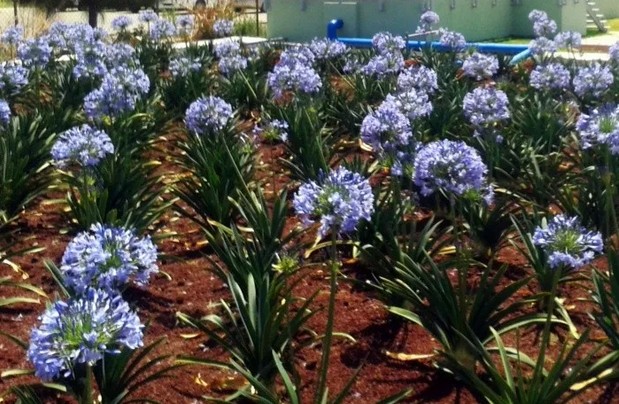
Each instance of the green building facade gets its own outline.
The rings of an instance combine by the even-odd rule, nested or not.
[[[269,37],[281,37],[293,41],[304,41],[325,36],[327,23],[333,19],[343,19],[344,27],[338,31],[338,35],[344,37],[370,37],[381,30],[401,34],[415,32],[421,14],[430,9],[438,13],[441,19],[441,27],[460,32],[470,41],[486,40],[511,36],[532,36],[532,28],[528,18],[529,12],[534,9],[544,10],[556,21],[561,32],[567,30],[586,33],[587,0],[266,0],[265,5],[268,15],[267,32]],[[597,0],[598,6],[610,18],[619,13],[619,0]]]

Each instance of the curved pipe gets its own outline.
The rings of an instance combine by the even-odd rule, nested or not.
[[[343,27],[344,23],[342,19],[332,19],[327,25],[327,38],[330,40],[337,40],[337,30]]]
[[[514,65],[519,63],[527,59],[531,56],[531,52],[529,48],[519,53],[512,58],[509,63],[510,65]]]
[[[510,64],[515,64],[529,57],[530,51],[527,45],[500,44],[496,43],[468,43],[467,46],[476,48],[479,52],[488,53],[495,53],[509,55],[515,55],[510,62]],[[327,38],[330,40],[336,40],[350,46],[368,48],[372,46],[372,40],[368,38],[337,37],[337,30],[343,27],[344,23],[342,19],[332,19],[327,26]],[[413,41],[411,40],[406,43],[408,49],[417,50],[430,46],[434,50],[443,52],[453,50],[449,47],[444,45],[439,42]]]

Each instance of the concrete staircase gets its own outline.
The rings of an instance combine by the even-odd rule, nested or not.
[[[601,32],[608,32],[608,21],[598,7],[595,0],[587,0],[587,30],[598,30]]]

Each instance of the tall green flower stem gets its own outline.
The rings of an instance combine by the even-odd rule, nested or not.
[[[316,403],[324,402],[328,392],[326,386],[327,375],[328,371],[333,331],[335,304],[337,289],[337,278],[339,266],[339,262],[337,254],[337,229],[333,229],[331,234],[330,261],[329,265],[330,273],[330,293],[328,305],[327,320],[326,329],[323,338],[321,364],[319,370],[320,371],[318,385],[315,396],[314,401]]]
[[[605,153],[605,167],[607,168],[607,172],[602,174],[602,180],[604,185],[605,205],[604,209],[606,217],[606,224],[613,227],[607,234],[612,234],[619,235],[619,226],[615,206],[615,197],[617,192],[616,185],[616,181],[619,177],[613,157],[607,147]]]
[[[76,369],[75,374],[80,376],[76,377],[72,387],[75,396],[79,404],[94,404],[93,395],[93,372],[92,367],[88,364],[83,364]]]

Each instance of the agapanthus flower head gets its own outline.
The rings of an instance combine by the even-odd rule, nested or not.
[[[340,234],[347,234],[355,230],[361,219],[369,220],[374,210],[374,198],[369,181],[360,175],[340,166],[330,171],[328,175],[324,175],[317,181],[311,181],[302,185],[294,196],[293,205],[297,214],[301,216],[304,223],[308,224],[319,220],[321,224],[318,232],[321,238],[331,231]]]
[[[11,116],[12,115],[10,107],[7,101],[2,99],[0,99],[0,123],[2,126],[6,126],[10,122]]]
[[[179,57],[181,58],[172,59],[169,64],[169,69],[171,74],[173,78],[184,77],[193,72],[199,72],[202,68],[202,64],[199,58],[194,59],[190,59],[186,57]]]
[[[528,18],[531,23],[535,23],[536,21],[545,20],[549,19],[549,18],[546,12],[541,10],[535,9],[529,13]]]
[[[438,88],[437,74],[434,70],[422,65],[417,66],[412,66],[401,71],[397,80],[397,87],[399,91],[404,92],[413,89],[430,95],[434,93]]]
[[[9,26],[5,31],[4,31],[0,37],[0,41],[5,44],[14,46],[18,44],[22,40],[24,31],[23,27],[21,25]]]
[[[552,40],[545,37],[539,37],[529,42],[529,49],[532,55],[537,56],[542,56],[546,54],[553,54],[557,51],[557,47],[556,43]]]
[[[100,40],[96,40],[91,40],[80,43],[75,47],[76,51],[75,53],[77,62],[73,69],[73,76],[78,79],[82,77],[102,77],[109,71],[105,62],[105,58],[108,53],[106,43]]]
[[[577,49],[582,46],[582,36],[579,32],[569,31],[565,31],[559,33],[555,36],[554,41],[558,48]]]
[[[404,40],[401,36],[395,36],[388,32],[379,32],[373,36],[372,41],[372,45],[376,52],[380,55],[391,54],[395,52],[401,52],[405,48],[406,44]]]
[[[507,96],[504,92],[493,87],[479,87],[466,94],[463,100],[463,106],[464,114],[474,126],[479,128],[491,126],[502,121],[510,119],[509,102]]]
[[[149,29],[149,36],[152,40],[157,41],[168,38],[173,37],[176,33],[176,29],[173,23],[166,19],[160,18],[151,23]]]
[[[469,197],[477,199],[483,198],[489,204],[493,195],[487,179],[487,168],[477,150],[460,141],[442,140],[429,143],[421,147],[416,156],[414,164],[414,182],[420,189],[421,195],[428,196],[438,191],[460,197]]]
[[[52,48],[46,38],[47,37],[40,37],[38,38],[32,38],[20,43],[17,49],[17,55],[25,67],[44,68],[50,61],[52,54]]]
[[[609,47],[609,54],[610,60],[616,63],[619,63],[619,41]]]
[[[295,93],[312,94],[318,92],[322,86],[322,82],[320,77],[316,71],[310,66],[299,63],[293,65],[287,64],[278,64],[274,67],[273,71],[268,73],[267,80],[268,85],[274,95],[274,98],[280,98],[288,91]]]
[[[439,43],[455,52],[459,52],[465,49],[466,45],[467,45],[465,37],[461,33],[442,29],[441,28],[440,33]]]
[[[362,122],[360,133],[361,133],[361,138],[366,144],[370,145],[375,152],[380,155],[389,154],[394,154],[399,147],[411,145],[414,141],[409,119],[405,116],[397,102],[392,98],[384,101],[377,109],[366,116]]]
[[[81,297],[66,301],[57,301],[50,305],[40,318],[40,326],[32,330],[27,356],[34,366],[36,376],[45,381],[50,381],[63,378],[68,379],[75,377],[74,370],[80,364],[94,365],[106,354],[118,354],[123,348],[136,349],[143,345],[143,327],[137,315],[119,295],[110,295],[103,290],[90,289]]]
[[[484,54],[477,52],[475,52],[463,62],[462,68],[464,75],[478,80],[490,78],[497,73],[499,66],[497,57],[490,54]]]
[[[115,43],[106,45],[105,63],[108,69],[113,69],[119,67],[124,67],[128,69],[133,68],[137,68],[140,64],[134,47],[125,43]]]
[[[87,231],[79,233],[67,246],[62,259],[60,270],[68,287],[75,293],[79,295],[84,293],[90,288],[101,289],[110,294],[119,293],[131,283],[142,286],[148,284],[150,277],[158,272],[157,259],[157,249],[149,236],[139,237],[131,230],[99,224],[95,224]]]
[[[573,81],[574,91],[579,97],[591,96],[596,98],[602,96],[611,86],[614,80],[613,74],[608,66],[604,66],[597,62],[593,62],[590,66],[579,68],[575,75]]]
[[[241,47],[239,42],[235,40],[231,39],[223,39],[214,45],[214,52],[217,57],[220,58],[239,55],[241,52]]]
[[[242,54],[238,54],[221,58],[218,63],[219,71],[224,75],[229,76],[233,74],[238,71],[246,69],[248,64],[248,59],[241,55]]]
[[[558,62],[555,62],[536,66],[530,75],[530,85],[539,90],[563,90],[570,87],[571,79],[571,75],[568,69],[562,64]]]
[[[420,16],[419,25],[416,30],[416,33],[422,33],[427,32],[432,30],[433,26],[439,23],[440,21],[439,15],[433,11],[427,10]]]
[[[341,42],[336,40],[334,41],[327,38],[320,39],[314,38],[309,45],[309,48],[312,52],[316,60],[331,60],[336,58],[345,54],[348,48],[345,44]]]
[[[231,105],[226,102],[221,98],[212,96],[202,97],[191,103],[186,111],[185,116],[185,122],[188,130],[197,135],[203,135],[219,131],[225,128],[228,123],[233,112]]]
[[[99,121],[105,117],[115,118],[123,114],[134,110],[138,100],[147,95],[150,89],[150,80],[143,70],[123,66],[119,66],[112,69],[104,76],[101,86],[90,93],[84,99],[84,110],[87,117],[92,120]]]
[[[288,134],[289,126],[286,121],[274,119],[269,122],[265,127],[260,127],[256,126],[254,129],[254,135],[259,135],[267,141],[271,141],[278,140],[285,143],[288,139]]]
[[[555,21],[549,18],[542,18],[533,22],[533,28],[534,34],[538,37],[545,37],[549,38],[557,32],[557,25]]]
[[[548,263],[551,268],[557,268],[562,267],[568,269],[577,269],[591,262],[595,256],[603,251],[603,243],[601,233],[589,231],[582,226],[578,217],[571,217],[561,214],[554,217],[546,227],[537,227],[534,232],[532,239],[534,245],[541,247],[548,257]]]
[[[277,64],[286,66],[293,67],[299,64],[307,66],[313,66],[316,58],[309,46],[304,44],[300,45],[297,45],[286,48],[285,50],[281,52],[280,57]]]
[[[375,55],[370,59],[366,65],[362,67],[360,71],[367,76],[375,76],[379,78],[399,73],[404,66],[404,58],[400,51],[395,51],[392,53]]]
[[[11,62],[8,62],[0,64],[0,91],[7,95],[12,95],[18,93],[28,82],[28,70],[19,64]]]
[[[141,10],[139,13],[138,17],[139,21],[146,23],[150,23],[155,21],[159,19],[159,16],[151,9],[147,9],[145,10]]]
[[[589,114],[581,114],[576,124],[576,128],[578,132],[583,149],[587,149],[599,145],[606,145],[613,155],[619,155],[619,106],[615,104],[608,104],[595,109]]]
[[[122,15],[117,17],[116,17],[112,20],[111,24],[114,29],[119,31],[123,31],[128,29],[128,28],[132,23],[131,19],[127,16],[126,15]]]
[[[432,105],[427,94],[422,91],[418,91],[413,88],[406,91],[400,92],[394,95],[387,95],[385,102],[394,103],[399,109],[410,121],[414,121],[420,118],[429,116],[433,109]]]
[[[177,33],[178,35],[183,37],[190,36],[193,30],[195,22],[194,16],[190,14],[185,14],[187,15],[182,15],[177,17],[176,21]]]
[[[54,162],[61,167],[64,167],[67,163],[72,162],[77,163],[84,167],[90,167],[95,166],[103,159],[107,156],[114,153],[114,146],[108,134],[89,125],[85,124],[80,126],[74,127],[60,134],[52,148],[51,152]]]
[[[213,24],[213,30],[214,34],[218,37],[222,37],[229,36],[233,33],[234,23],[232,20],[224,19],[217,19]]]
[[[50,27],[46,36],[50,45],[56,50],[56,53],[74,53],[76,45],[80,42],[93,39],[93,29],[87,24],[69,24],[62,22],[54,22]]]

